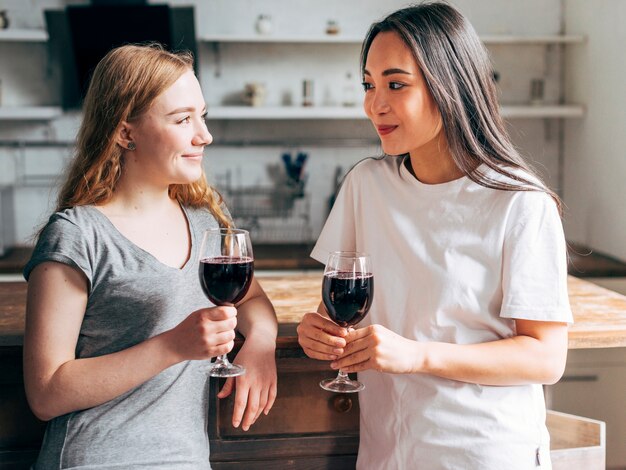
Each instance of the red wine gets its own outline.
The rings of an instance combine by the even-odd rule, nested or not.
[[[242,299],[249,289],[253,275],[253,259],[249,257],[233,257],[219,256],[221,257],[205,258],[201,259],[199,265],[199,274],[202,288],[205,294],[214,305],[234,304]]]
[[[322,299],[330,317],[334,322],[343,327],[351,326],[360,322],[368,312],[372,302],[374,285],[373,277],[371,273],[336,272],[330,272],[324,276],[322,287]]]

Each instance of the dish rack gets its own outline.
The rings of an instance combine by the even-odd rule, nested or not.
[[[223,197],[237,227],[249,230],[253,242],[260,243],[302,243],[311,241],[310,212],[310,196],[304,192],[304,182],[300,184],[286,184],[282,186],[247,186],[236,188],[228,186],[220,188]]]

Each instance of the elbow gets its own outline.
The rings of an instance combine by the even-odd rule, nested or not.
[[[562,368],[557,368],[551,371],[543,382],[544,385],[554,385],[560,380],[564,373],[565,367],[560,367]]]
[[[49,421],[57,416],[45,401],[46,400],[41,400],[33,399],[29,397],[28,402],[31,410],[35,417],[42,421]]]
[[[547,362],[543,371],[543,376],[541,382],[544,385],[554,385],[560,380],[564,373],[565,369],[566,361],[564,357],[562,360],[558,360],[548,361]]]
[[[42,390],[35,391],[26,386],[26,398],[31,411],[40,421],[48,421],[62,414],[55,409],[53,401],[50,398],[49,394]]]

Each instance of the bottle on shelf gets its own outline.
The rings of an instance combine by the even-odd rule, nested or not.
[[[0,29],[6,29],[9,27],[10,23],[8,16],[7,10],[0,10]]]
[[[260,14],[257,19],[255,25],[257,33],[263,35],[267,35],[271,34],[273,30],[273,26],[271,16],[263,14]]]
[[[313,93],[313,80],[303,80],[302,97],[302,106],[307,107],[313,106],[314,102]]]
[[[351,107],[356,105],[356,100],[355,85],[352,74],[351,72],[347,72],[345,78],[342,94],[342,105],[346,107]]]

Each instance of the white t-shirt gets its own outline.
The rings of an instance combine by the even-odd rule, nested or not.
[[[444,184],[426,185],[417,180],[404,165],[405,157],[385,157],[381,159],[367,159],[357,165],[347,176],[311,256],[324,263],[329,252],[339,250],[367,251],[371,256],[376,288],[371,311],[360,326],[377,323],[411,340],[466,344],[493,341],[516,335],[514,319],[572,322],[567,290],[566,250],[562,225],[553,199],[539,191],[504,191],[485,188],[464,177]],[[394,470],[419,469],[521,469],[550,468],[549,437],[545,423],[545,404],[541,385],[507,386],[484,386],[422,374],[400,375],[368,371],[358,374],[366,388],[359,395],[361,413],[358,469]],[[504,178],[483,166],[489,176],[504,182]]]

